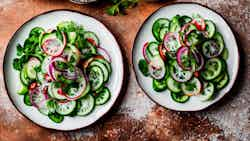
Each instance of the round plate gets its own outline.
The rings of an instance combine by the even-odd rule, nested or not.
[[[137,34],[134,44],[132,54],[133,58],[132,58],[134,70],[136,75],[137,80],[140,86],[149,97],[154,101],[164,107],[175,110],[180,111],[196,111],[201,110],[213,104],[222,98],[232,87],[236,79],[238,71],[239,65],[239,55],[236,40],[229,26],[221,16],[213,11],[207,8],[197,4],[191,3],[178,3],[180,4],[175,4],[163,7],[158,10],[151,15],[144,23]],[[229,53],[229,57],[227,61],[228,67],[228,71],[230,76],[230,80],[228,85],[218,93],[218,95],[215,99],[210,101],[202,102],[198,96],[191,97],[189,101],[183,104],[179,103],[173,101],[168,90],[161,92],[154,92],[152,85],[152,78],[143,76],[139,69],[138,64],[139,60],[143,58],[142,50],[143,46],[146,42],[155,40],[152,34],[152,26],[155,20],[159,18],[168,18],[170,19],[177,14],[181,15],[185,15],[192,16],[193,12],[199,14],[206,19],[212,20],[216,25],[218,31],[223,35],[225,43],[226,48],[228,48]]]
[[[75,11],[63,10],[56,10],[47,12],[33,18],[28,21],[18,29],[9,42],[8,46],[5,53],[4,61],[4,65],[3,67],[4,71],[5,85],[11,100],[19,111],[29,119],[41,126],[52,129],[63,130],[73,130],[85,127],[95,122],[96,121],[111,109],[112,106],[115,102],[121,90],[122,85],[123,81],[123,61],[121,52],[118,44],[116,40],[112,34],[103,24],[92,17],[85,15]],[[108,51],[112,59],[112,67],[113,71],[111,77],[107,86],[110,90],[112,95],[111,98],[107,104],[101,106],[97,106],[94,111],[90,114],[84,117],[77,116],[72,118],[72,117],[65,116],[64,122],[57,124],[52,121],[46,116],[42,115],[35,107],[29,107],[24,104],[23,100],[23,96],[18,95],[17,92],[21,85],[19,78],[19,72],[13,69],[12,63],[14,58],[16,57],[16,45],[19,43],[23,44],[25,39],[27,38],[31,29],[37,26],[42,27],[46,29],[55,29],[57,24],[63,21],[67,21],[71,20],[79,24],[83,25],[86,30],[92,31],[96,33],[100,40],[100,45]]]

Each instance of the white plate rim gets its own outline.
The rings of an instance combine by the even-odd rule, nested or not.
[[[61,131],[73,131],[88,127],[89,126],[95,123],[100,120],[108,114],[114,105],[116,105],[116,103],[121,95],[122,90],[124,83],[125,78],[124,77],[124,61],[122,52],[119,44],[116,39],[114,35],[108,28],[106,25],[94,17],[90,15],[76,10],[66,9],[56,9],[52,10],[46,11],[36,15],[31,18],[27,20],[22,24],[17,29],[12,35],[8,41],[8,42],[5,48],[2,66],[3,70],[2,68],[3,76],[4,88],[10,101],[17,111],[24,117],[33,123],[34,123],[40,127],[52,130]],[[62,129],[50,127],[43,126],[43,125],[38,123],[34,121],[29,117],[24,114],[18,107],[13,100],[10,95],[9,92],[7,85],[7,81],[5,77],[6,74],[4,70],[5,70],[6,61],[7,55],[6,55],[11,43],[14,38],[24,26],[33,20],[47,14],[53,13],[54,12],[70,12],[78,14],[92,18],[98,22],[109,32],[111,36],[110,37],[115,41],[114,44],[118,47],[120,60],[121,60],[122,64],[121,63],[122,68],[120,68],[121,79],[121,83],[119,88],[118,89],[118,93],[110,107],[107,108],[106,112],[102,113],[97,119],[90,122],[84,126],[78,127],[79,128],[66,129]]]
[[[240,63],[240,59],[239,52],[238,43],[235,37],[235,33],[233,32],[232,28],[229,23],[221,14],[209,7],[205,5],[199,3],[193,2],[172,2],[172,3],[165,5],[157,9],[152,13],[144,20],[136,34],[133,44],[132,51],[132,63],[133,71],[135,75],[135,78],[137,83],[141,89],[147,96],[147,97],[155,103],[156,103],[164,108],[176,111],[187,112],[191,112],[204,110],[213,105],[222,99],[232,88],[233,87],[238,76]],[[149,94],[146,91],[140,83],[139,80],[139,78],[136,71],[135,65],[137,65],[137,62],[134,62],[135,58],[135,54],[136,42],[139,35],[145,23],[155,14],[162,9],[169,6],[180,5],[182,4],[191,5],[201,6],[199,7],[205,8],[205,9],[214,13],[221,18],[222,18],[225,23],[229,29],[231,34],[233,35],[233,39],[232,39],[236,44],[237,50],[237,54],[236,52],[237,58],[236,65],[237,69],[235,73],[235,77],[228,82],[233,81],[233,83],[227,90],[224,94],[220,94],[223,95],[219,98],[214,100],[208,105],[204,107],[189,109],[188,110],[186,109],[174,108],[165,106],[157,101]]]

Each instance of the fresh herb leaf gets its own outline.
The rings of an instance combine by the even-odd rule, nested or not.
[[[136,6],[136,5],[138,2],[138,0],[109,0],[114,4],[106,9],[106,13],[113,16],[116,15],[121,14],[125,14],[125,10],[132,7]]]
[[[17,50],[17,56],[22,56],[23,52],[23,47],[19,44],[16,46]]]

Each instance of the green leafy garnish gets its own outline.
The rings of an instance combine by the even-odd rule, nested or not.
[[[115,15],[121,14],[125,14],[125,10],[132,7],[136,6],[136,5],[138,2],[138,0],[110,0],[114,5],[110,7],[109,6],[106,10],[107,14],[114,16]]]

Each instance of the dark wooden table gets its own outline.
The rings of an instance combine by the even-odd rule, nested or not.
[[[112,17],[105,14],[104,10],[106,5],[102,3],[95,5],[75,5],[65,0],[0,0],[0,58],[1,62],[0,89],[0,141],[51,141],[108,140],[132,141],[145,140],[175,141],[182,140],[229,140],[236,141],[241,140],[246,141],[250,141],[250,69],[248,65],[250,64],[250,0],[195,0],[193,1],[207,6],[220,13],[229,23],[233,29],[238,42],[241,57],[239,74],[234,86],[230,93],[219,102],[211,107],[202,111],[189,113],[183,112],[177,112],[165,109],[155,104],[149,100],[137,85],[133,71],[131,68],[131,51],[134,38],[139,28],[145,19],[154,11],[160,7],[177,1],[162,2],[160,3],[150,3],[142,2],[135,8],[128,11],[128,15]],[[71,9],[80,11],[88,14],[96,18],[107,25],[109,29],[113,32],[121,46],[124,55],[124,59],[128,62],[127,79],[124,86],[124,92],[122,92],[118,104],[103,118],[91,126],[87,128],[69,132],[62,132],[45,129],[36,125],[21,115],[14,107],[8,98],[3,81],[2,63],[5,49],[9,39],[19,26],[32,17],[38,14],[53,9]]]

